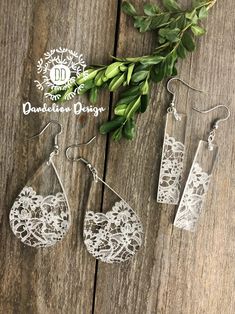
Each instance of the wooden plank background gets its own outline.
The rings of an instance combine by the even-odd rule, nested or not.
[[[51,248],[38,250],[24,246],[15,238],[10,229],[8,219],[9,210],[19,192],[33,173],[49,154],[52,142],[49,130],[39,140],[27,141],[28,137],[36,133],[49,119],[56,119],[64,125],[64,132],[60,139],[61,149],[73,143],[87,140],[97,132],[97,125],[108,118],[108,110],[97,118],[86,115],[81,117],[70,114],[31,114],[25,117],[22,112],[22,102],[29,101],[34,105],[41,105],[45,100],[32,81],[36,78],[36,62],[47,50],[62,46],[84,53],[87,63],[106,63],[110,61],[110,55],[131,56],[147,53],[154,47],[154,34],[140,34],[133,29],[131,20],[120,12],[121,1],[112,0],[86,1],[40,0],[2,0],[0,4],[1,10],[1,44],[0,54],[1,88],[0,140],[1,144],[0,251],[0,313],[33,314],[87,314],[91,313],[100,314],[189,314],[233,314],[235,310],[235,212],[234,208],[235,196],[234,96],[235,58],[234,32],[235,26],[235,8],[233,0],[219,1],[206,19],[207,35],[200,39],[197,51],[179,66],[180,77],[194,86],[208,91],[205,95],[198,94],[177,83],[177,107],[188,115],[187,136],[187,174],[199,139],[205,139],[212,120],[224,111],[216,112],[203,116],[190,110],[193,104],[205,109],[218,104],[230,105],[232,116],[218,131],[216,141],[219,146],[219,156],[207,199],[197,232],[193,234],[173,228],[172,223],[175,213],[175,207],[155,203],[164,128],[164,114],[169,101],[164,84],[152,87],[151,104],[147,112],[138,118],[138,135],[133,142],[114,143],[104,136],[98,136],[95,144],[79,151],[96,166],[99,172],[130,204],[140,216],[145,228],[144,246],[132,261],[121,265],[109,265],[96,261],[87,253],[82,240],[83,217],[87,208],[98,210],[106,207],[111,198],[108,194],[103,195],[103,186],[93,184],[90,176],[82,165],[69,163],[62,152],[55,161],[68,195],[72,212],[72,226],[65,240]],[[104,92],[100,98],[98,105],[108,108],[113,101],[108,92]],[[132,0],[138,8],[144,3],[140,0]],[[88,100],[84,96],[81,101],[88,104]],[[184,0],[185,6],[191,2]]]

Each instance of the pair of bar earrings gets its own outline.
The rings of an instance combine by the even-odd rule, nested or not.
[[[24,244],[37,248],[48,247],[63,239],[70,226],[71,217],[69,203],[60,177],[53,160],[59,153],[58,137],[62,132],[62,124],[52,119],[40,132],[31,138],[39,136],[53,123],[58,125],[60,129],[54,138],[54,147],[48,158],[29,180],[16,199],[10,211],[9,219],[11,228],[16,237],[20,239]],[[66,158],[72,162],[76,162],[81,161],[86,165],[92,175],[95,182],[99,181],[115,194],[119,199],[106,214],[92,211],[87,211],[84,218],[83,231],[84,242],[88,252],[96,258],[108,263],[123,262],[131,258],[138,250],[142,243],[143,237],[143,228],[139,218],[135,212],[120,195],[98,176],[97,171],[84,157],[72,158],[72,150],[77,147],[90,144],[95,138],[94,137],[86,143],[71,145],[65,151]]]
[[[182,193],[182,176],[184,167],[185,147],[186,124],[187,118],[185,114],[177,112],[175,104],[175,94],[170,88],[170,84],[173,80],[177,80],[193,90],[202,91],[192,87],[180,78],[171,78],[167,84],[167,90],[172,96],[172,100],[167,110],[167,115],[165,129],[163,146],[159,179],[157,197],[159,203],[178,205],[178,207],[174,221],[174,226],[189,231],[195,231],[198,220],[202,210],[204,200],[206,196],[213,169],[218,152],[218,146],[214,144],[215,133],[220,123],[227,120],[230,115],[230,111],[226,105],[219,105],[207,110],[203,111],[196,108],[191,108],[196,111],[205,114],[222,107],[226,109],[227,113],[226,117],[214,121],[210,130],[207,141],[200,140],[192,163],[186,183]]]

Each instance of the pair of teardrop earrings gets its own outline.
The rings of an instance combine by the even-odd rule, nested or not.
[[[11,228],[16,237],[20,239],[24,244],[37,248],[44,247],[48,247],[63,239],[70,226],[71,217],[69,204],[65,190],[53,160],[59,153],[58,137],[62,132],[62,125],[57,121],[51,119],[40,132],[30,138],[34,138],[41,135],[48,127],[52,123],[58,125],[60,129],[54,138],[54,147],[49,157],[29,180],[16,199],[10,211],[9,219]],[[109,263],[126,261],[132,257],[138,250],[142,244],[143,234],[143,228],[139,218],[135,212],[119,194],[98,176],[97,171],[87,160],[82,157],[75,158],[70,155],[73,148],[89,144],[96,138],[94,137],[86,143],[70,145],[65,151],[66,158],[73,162],[81,161],[85,164],[91,173],[95,182],[100,181],[118,197],[121,201],[116,202],[110,211],[102,213],[91,211],[87,211],[85,215],[83,230],[84,242],[88,252],[101,261]]]
[[[215,133],[222,121],[226,121],[230,115],[230,111],[226,105],[218,105],[208,110],[200,110],[196,108],[191,108],[196,111],[205,114],[220,108],[226,108],[227,114],[224,118],[216,119],[213,123],[207,139],[208,141],[200,140],[196,151],[186,183],[182,192],[181,182],[184,166],[185,149],[186,125],[187,119],[186,114],[178,113],[175,106],[175,94],[170,88],[170,84],[173,80],[177,80],[193,90],[203,92],[186,83],[181,79],[176,77],[170,79],[167,83],[167,90],[172,96],[172,100],[167,110],[167,114],[164,138],[158,187],[157,200],[160,203],[171,204],[175,205],[179,204],[174,221],[174,226],[190,231],[195,231],[196,227],[208,189],[209,183],[211,179],[213,169],[218,153],[218,146],[214,144]]]

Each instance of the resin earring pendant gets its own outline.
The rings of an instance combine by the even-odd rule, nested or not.
[[[115,203],[106,213],[96,212],[90,210],[86,212],[85,216],[83,233],[85,246],[90,254],[97,259],[107,263],[118,263],[126,261],[133,257],[142,245],[143,237],[143,228],[139,218],[133,209],[128,205],[124,199],[105,182],[98,176],[95,168],[86,160],[81,157],[75,158],[71,158],[69,155],[69,150],[73,147],[77,147],[88,144],[94,139],[93,137],[90,141],[84,144],[73,145],[67,148],[66,153],[67,158],[72,161],[81,161],[86,164],[86,165],[92,174],[95,182],[100,181],[121,200]]]
[[[36,248],[52,246],[63,238],[68,230],[70,223],[70,211],[68,201],[61,181],[53,161],[53,157],[59,154],[58,139],[58,135],[62,133],[62,126],[56,121],[52,120],[44,127],[40,133],[32,137],[33,138],[42,134],[51,123],[54,123],[60,126],[60,130],[56,135],[54,141],[54,149],[50,155],[49,159],[43,163],[41,167],[36,172],[29,180],[16,199],[10,211],[9,219],[11,228],[16,237],[20,239],[25,244]]]
[[[209,134],[207,141],[200,140],[198,146],[188,177],[180,202],[178,208],[174,222],[174,226],[186,230],[191,231],[195,231],[197,223],[203,207],[203,203],[207,194],[208,189],[210,180],[211,180],[213,168],[214,167],[218,152],[218,146],[213,143],[215,135],[216,129],[218,129],[219,124],[221,121],[225,121],[229,118],[230,114],[228,107],[223,105],[219,105],[209,110],[203,111],[194,108],[192,109],[202,113],[207,113],[212,111],[215,109],[222,107],[226,108],[227,112],[227,116],[224,118],[215,121]]]
[[[134,211],[124,200],[121,200],[115,203],[110,210],[105,213],[96,213],[93,211],[87,211],[85,215],[83,233],[85,246],[90,254],[94,256],[95,258],[107,263],[118,263],[126,261],[133,257],[140,247],[142,243],[143,231],[142,225],[139,218]]]

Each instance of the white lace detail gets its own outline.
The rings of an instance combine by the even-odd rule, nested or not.
[[[25,244],[35,247],[45,247],[53,245],[64,237],[69,227],[69,218],[68,205],[63,193],[56,193],[56,195],[49,195],[45,197],[37,194],[32,187],[27,187],[26,185],[16,199],[11,209],[9,217],[10,221],[10,225],[14,234]]]
[[[88,211],[85,216],[84,227],[84,242],[90,254],[104,262],[110,263],[119,262],[124,262],[133,256],[138,250],[142,243],[143,231],[142,225],[138,217],[130,207],[128,204],[121,200],[121,201],[115,203],[111,210],[106,213],[95,213],[92,211]]]
[[[171,137],[167,134],[165,134],[162,155],[161,166],[159,180],[157,200],[159,203],[174,204],[178,204],[179,199],[180,195],[181,183],[180,185],[182,175],[184,155],[184,144],[178,141],[173,137]]]
[[[198,220],[202,208],[203,202],[204,197],[207,192],[209,183],[211,176],[206,173],[202,171],[202,169],[198,163],[194,163],[191,173],[185,188],[176,216],[174,223],[176,227],[191,231],[195,231],[196,224]]]

